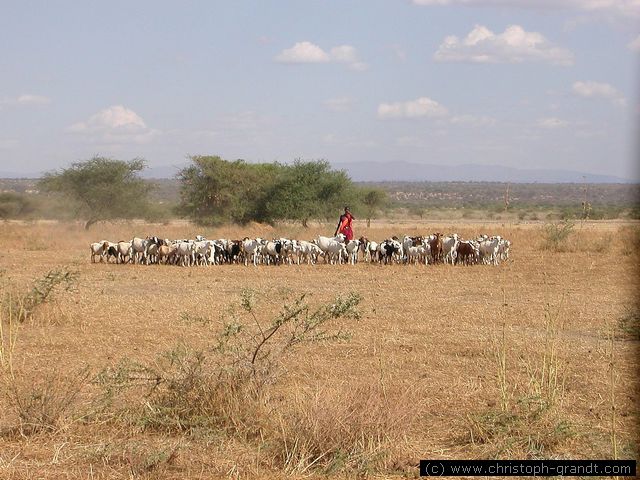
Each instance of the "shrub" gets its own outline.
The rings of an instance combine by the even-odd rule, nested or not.
[[[549,223],[544,226],[543,238],[544,240],[543,249],[549,250],[557,252],[565,250],[567,240],[572,233],[575,225],[572,221],[564,220],[556,223]]]
[[[85,368],[77,372],[67,375],[62,375],[54,372],[34,378],[31,374],[27,375],[14,372],[8,375],[3,375],[1,385],[3,393],[8,396],[9,402],[19,421],[18,428],[21,435],[26,435],[44,432],[51,432],[61,427],[64,421],[76,412],[78,398],[83,387],[87,385],[90,374],[89,369]]]
[[[114,368],[105,369],[95,380],[104,387],[105,398],[111,398],[119,392],[133,388],[142,389],[143,404],[135,422],[147,429],[175,432],[193,432],[199,430],[223,430],[249,437],[259,434],[269,422],[264,406],[267,387],[277,382],[282,362],[291,358],[284,353],[303,343],[332,340],[346,337],[343,331],[330,332],[327,328],[330,321],[341,318],[359,318],[356,308],[361,298],[353,293],[344,298],[338,297],[334,302],[312,309],[306,302],[306,295],[302,295],[285,304],[279,315],[265,322],[256,309],[256,296],[252,290],[242,292],[239,311],[235,311],[215,337],[215,342],[205,348],[195,348],[182,344],[163,354],[151,365],[124,360]]]
[[[35,312],[39,306],[50,301],[54,296],[56,291],[61,288],[68,292],[74,288],[78,275],[78,271],[72,271],[64,267],[51,270],[42,277],[34,281],[32,287],[28,292],[21,294],[17,293],[9,294],[5,294],[5,298],[1,299],[5,310],[9,309],[14,317],[20,322],[32,319]]]

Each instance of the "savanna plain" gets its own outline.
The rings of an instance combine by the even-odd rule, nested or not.
[[[640,228],[636,222],[576,222],[568,238],[553,244],[542,223],[374,221],[369,229],[357,221],[356,233],[377,241],[393,236],[456,232],[467,239],[485,233],[511,240],[510,258],[499,265],[344,265],[216,266],[122,265],[90,262],[89,242],[155,235],[164,238],[191,238],[200,233],[210,238],[281,237],[307,239],[332,233],[334,226],[317,224],[305,229],[294,224],[233,226],[204,229],[185,223],[99,223],[87,232],[77,223],[7,222],[0,224],[1,345],[0,396],[0,479],[241,478],[362,478],[417,477],[419,459],[542,458],[638,458],[638,380]]]

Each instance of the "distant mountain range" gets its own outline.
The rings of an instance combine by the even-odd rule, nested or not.
[[[420,164],[408,162],[396,162],[387,164],[371,162],[358,162],[352,163],[333,164],[334,168],[346,170],[354,181],[368,182],[405,181],[447,182],[454,181],[473,182],[548,183],[639,183],[631,179],[608,175],[599,175],[576,171],[553,169],[532,169],[508,167],[493,165],[446,165]]]
[[[507,167],[495,165],[445,165],[421,164],[409,162],[391,162],[387,163],[373,162],[354,162],[352,163],[332,163],[335,169],[345,170],[354,181],[361,182],[409,181],[444,182],[454,181],[473,182],[547,183],[639,183],[638,179],[632,179],[609,175],[592,174],[578,171],[554,169],[534,169]],[[141,172],[144,178],[173,178],[187,163],[150,167]],[[39,178],[41,173],[21,173],[6,171],[0,171],[0,178]]]

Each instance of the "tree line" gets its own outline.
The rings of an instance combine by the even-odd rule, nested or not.
[[[202,225],[216,225],[230,222],[244,224],[249,222],[272,223],[279,221],[297,221],[306,227],[309,221],[335,219],[345,205],[350,205],[356,216],[369,221],[384,206],[387,196],[383,189],[357,187],[344,170],[333,170],[328,162],[323,160],[306,161],[296,160],[291,164],[275,163],[249,163],[242,160],[227,161],[217,156],[191,156],[189,165],[176,174],[180,187],[180,199],[175,213]],[[47,173],[38,183],[39,188],[47,194],[68,198],[79,218],[85,219],[87,230],[95,221],[146,217],[157,208],[150,199],[152,185],[138,176],[146,166],[144,160],[138,159],[127,161],[95,156],[90,160],[73,163],[69,168]]]

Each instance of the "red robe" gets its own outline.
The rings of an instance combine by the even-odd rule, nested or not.
[[[341,233],[346,237],[346,241],[350,241],[354,238],[354,234],[352,226],[353,216],[348,212],[340,216],[340,219],[338,225],[337,233]]]

